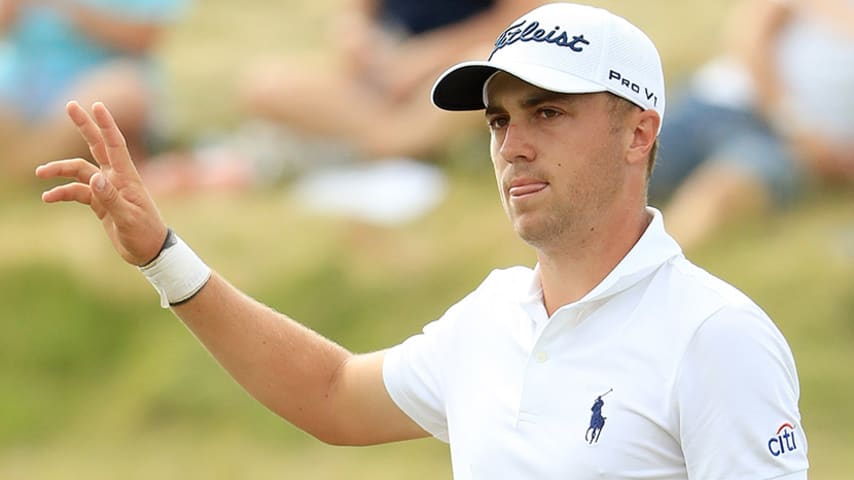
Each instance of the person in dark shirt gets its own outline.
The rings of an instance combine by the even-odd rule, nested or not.
[[[142,173],[151,189],[159,193],[182,192],[204,188],[244,188],[276,181],[283,171],[296,172],[321,164],[344,162],[354,163],[403,158],[424,160],[441,151],[453,137],[482,125],[482,115],[467,112],[449,117],[436,110],[430,102],[430,90],[436,77],[449,65],[466,59],[485,56],[492,50],[496,33],[510,21],[541,2],[530,0],[349,0],[332,21],[333,58],[316,69],[302,57],[261,62],[248,68],[238,92],[247,119],[234,137],[250,137],[200,149],[188,158],[181,154],[160,157],[165,161]]]

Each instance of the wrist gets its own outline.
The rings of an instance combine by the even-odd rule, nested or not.
[[[161,245],[156,254],[147,261],[143,263],[138,265],[139,268],[143,268],[147,267],[153,263],[163,252],[163,251],[172,246],[176,243],[176,235],[172,229],[167,227],[166,233],[163,241]]]
[[[159,294],[161,307],[166,308],[188,301],[196,295],[204,286],[210,278],[211,270],[191,248],[172,230],[168,228],[166,238],[158,255],[151,261],[138,268]]]

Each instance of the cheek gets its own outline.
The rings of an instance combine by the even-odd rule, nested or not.
[[[504,185],[502,180],[505,172],[509,165],[508,163],[503,161],[493,153],[491,159],[493,166],[497,189],[502,206],[506,212],[508,208],[507,193],[505,190]]]
[[[508,164],[503,159],[500,153],[500,145],[496,142],[494,134],[492,140],[490,144],[490,159],[492,163],[496,178],[500,181],[502,175],[504,171]]]
[[[494,164],[495,163],[499,153],[500,147],[500,142],[493,131],[490,135],[490,154]]]
[[[495,159],[494,155],[492,161],[494,169],[494,173],[497,187],[502,203],[505,203],[505,193],[503,183],[502,181],[505,163]]]

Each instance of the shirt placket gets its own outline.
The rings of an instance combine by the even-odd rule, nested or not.
[[[527,351],[527,356],[521,388],[516,421],[517,427],[527,424],[536,424],[543,415],[546,403],[550,401],[550,395],[554,395],[554,387],[553,383],[556,379],[552,373],[561,367],[553,365],[553,358],[557,354],[552,350],[559,345],[565,345],[564,341],[558,342],[559,338],[566,341],[565,335],[573,335],[575,328],[583,318],[586,310],[584,304],[574,304],[560,309],[550,318],[541,318],[538,322],[533,320],[538,317],[532,317],[533,333]],[[533,310],[534,306],[527,309]],[[541,309],[544,316],[545,310]]]

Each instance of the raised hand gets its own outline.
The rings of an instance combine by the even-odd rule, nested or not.
[[[91,115],[76,102],[69,102],[66,112],[88,144],[97,166],[81,158],[54,161],[38,167],[35,174],[40,178],[47,179],[61,177],[75,180],[42,193],[42,200],[47,203],[74,201],[88,205],[99,219],[117,251],[126,262],[139,266],[146,264],[157,255],[167,234],[167,227],[148,192],[145,188],[132,160],[124,137],[110,113],[102,103],[94,103]]]

